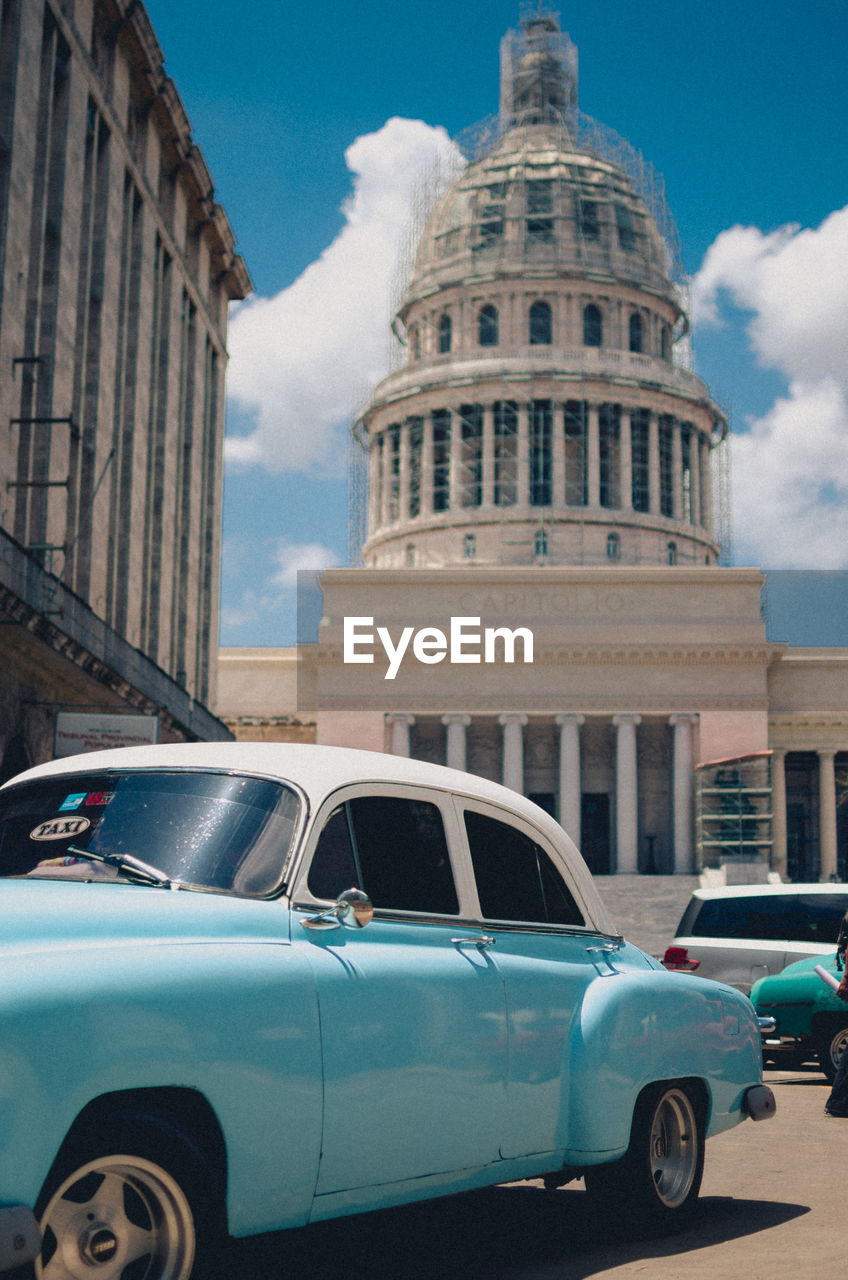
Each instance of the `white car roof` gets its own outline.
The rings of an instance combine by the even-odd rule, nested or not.
[[[227,742],[219,743],[183,743],[119,748],[60,758],[32,768],[10,780],[7,785],[61,774],[147,768],[196,768],[233,770],[291,781],[301,788],[314,808],[342,785],[387,782],[421,785],[457,793],[502,807],[535,825],[564,856],[593,926],[605,932],[616,932],[601,901],[588,869],[567,834],[544,810],[515,791],[475,775],[418,760],[364,750],[310,744]]]
[[[693,896],[703,900],[752,896],[765,896],[799,894],[848,894],[848,884],[843,882],[829,883],[783,883],[777,884],[765,883],[709,888],[694,889]]]

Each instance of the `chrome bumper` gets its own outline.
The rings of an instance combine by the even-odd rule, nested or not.
[[[755,1121],[771,1118],[776,1113],[776,1101],[772,1091],[767,1085],[758,1085],[749,1088],[744,1095],[743,1108],[748,1116]]]

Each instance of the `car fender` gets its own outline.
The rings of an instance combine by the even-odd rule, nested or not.
[[[724,1130],[744,1118],[743,1101],[746,1090],[762,1081],[759,1031],[750,1002],[734,989],[706,980],[653,970],[612,973],[588,987],[572,1030],[566,1163],[588,1163],[614,1158],[627,1150],[635,1102],[645,1086],[656,1081],[688,1079],[702,1083],[707,1137]]]
[[[82,949],[63,952],[51,968],[38,956],[6,957],[0,1011],[4,1033],[0,1049],[0,1201],[34,1204],[59,1148],[78,1115],[94,1100],[135,1090],[192,1089],[204,1096],[219,1122],[227,1152],[227,1200],[230,1231],[235,1235],[307,1222],[320,1154],[322,1090],[319,1023],[313,979],[305,962],[287,942],[199,942]]]

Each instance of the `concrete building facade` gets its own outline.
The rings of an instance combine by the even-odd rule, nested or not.
[[[133,0],[1,0],[0,11],[0,472],[0,643],[3,770],[51,755],[56,712],[70,708],[156,715],[162,737],[228,736],[210,710],[215,694],[227,311],[231,299],[244,297],[251,285],[214,186],[143,6]]]
[[[578,112],[576,51],[553,15],[539,12],[502,42],[501,113],[467,145],[469,162],[431,209],[393,326],[402,353],[397,367],[380,383],[354,431],[367,454],[368,498],[362,566],[322,574],[323,615],[315,645],[300,646],[298,705],[282,689],[294,666],[278,653],[278,702],[255,697],[274,653],[223,651],[219,710],[241,736],[262,734],[276,710],[275,732],[303,734],[310,718],[318,741],[376,748],[466,768],[527,793],[555,815],[579,842],[593,871],[688,873],[713,864],[756,879],[772,870],[795,880],[848,875],[848,650],[798,651],[766,640],[760,570],[721,565],[726,419],[690,366],[685,293],[660,180],[627,144]],[[408,651],[393,673],[378,627],[396,648],[406,635]],[[481,636],[496,633],[490,663]],[[454,653],[448,639],[458,624],[461,644]]]

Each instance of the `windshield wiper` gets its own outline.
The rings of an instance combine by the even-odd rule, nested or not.
[[[71,844],[67,845],[67,852],[84,860],[100,862],[113,866],[121,872],[144,883],[151,883],[158,886],[170,888],[177,884],[162,871],[131,854],[121,853],[103,853],[77,847]]]

